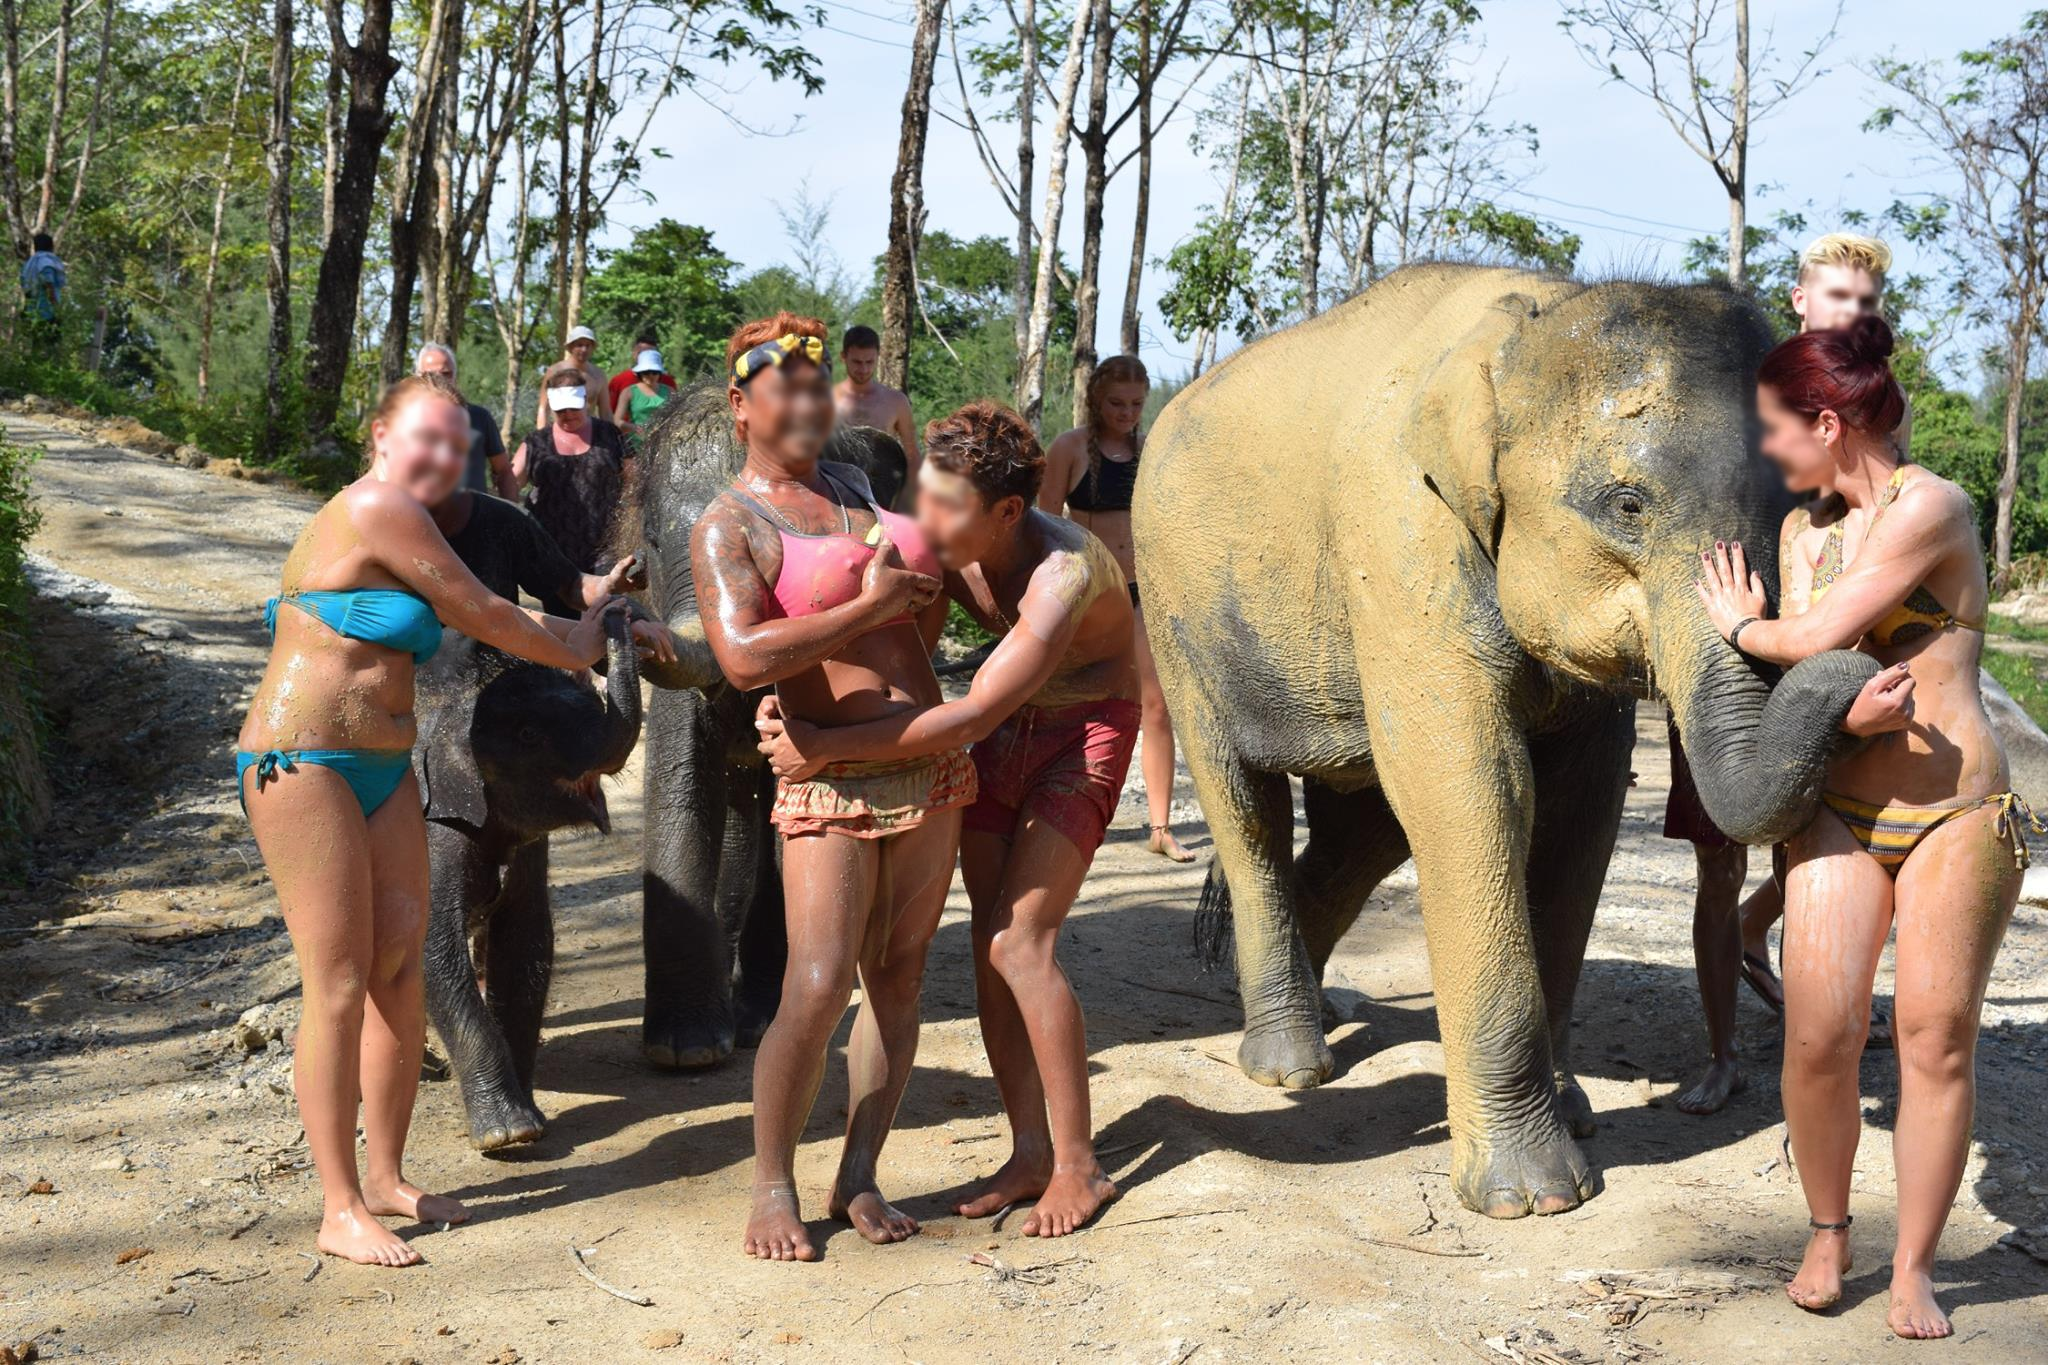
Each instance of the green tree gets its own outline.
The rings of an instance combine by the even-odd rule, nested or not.
[[[709,230],[664,218],[648,227],[635,230],[627,246],[600,253],[600,267],[591,275],[586,292],[587,313],[602,336],[624,339],[643,327],[651,327],[660,339],[670,372],[689,376],[718,374],[722,366],[726,340],[742,316],[733,281],[736,264],[715,247]]]

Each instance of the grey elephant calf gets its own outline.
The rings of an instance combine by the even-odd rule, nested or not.
[[[534,1140],[546,1129],[532,1092],[541,1027],[553,971],[554,931],[547,880],[551,832],[588,824],[609,833],[609,815],[599,780],[624,768],[640,735],[641,709],[637,656],[623,609],[608,617],[607,687],[603,695],[573,675],[511,658],[452,631],[417,680],[419,739],[413,757],[427,816],[432,901],[425,964],[428,1012],[460,1082],[472,1143],[482,1151]]]
[[[1851,652],[1815,657],[1778,682],[1720,640],[1696,599],[1699,550],[1739,536],[1767,581],[1786,494],[1754,448],[1753,375],[1771,337],[1755,306],[1723,288],[1580,283],[1519,271],[1436,265],[1401,269],[1342,307],[1248,347],[1180,392],[1154,426],[1138,481],[1132,514],[1148,636],[1217,850],[1203,918],[1215,934],[1230,903],[1246,1025],[1239,1062],[1266,1084],[1315,1086],[1335,1067],[1320,1026],[1319,981],[1329,955],[1381,877],[1414,856],[1446,1062],[1454,1187],[1467,1207],[1498,1217],[1563,1211],[1592,1193],[1592,1175],[1572,1136],[1592,1133],[1590,1106],[1565,1064],[1569,1018],[1591,921],[1619,824],[1633,734],[1633,694],[1668,696],[1710,815],[1735,838],[1764,844],[1809,820],[1840,723],[1876,662]],[[1310,838],[1296,860],[1288,774],[1303,778]]]

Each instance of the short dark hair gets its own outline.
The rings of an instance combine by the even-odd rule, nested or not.
[[[845,330],[842,340],[841,354],[856,349],[880,349],[880,336],[873,328],[863,324],[857,324]]]
[[[35,232],[33,236],[33,250],[40,252],[54,251],[54,238],[47,232]]]
[[[656,349],[659,345],[659,338],[654,335],[653,329],[647,328],[639,331],[634,338],[634,345],[636,349]]]
[[[1019,496],[1028,506],[1035,501],[1044,476],[1045,458],[1034,430],[1014,410],[985,400],[968,404],[946,417],[932,421],[925,430],[925,459],[932,467],[967,478],[981,494],[986,506],[991,508],[1008,496]]]

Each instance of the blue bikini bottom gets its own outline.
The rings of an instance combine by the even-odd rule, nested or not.
[[[237,787],[247,814],[244,780],[249,767],[257,768],[257,790],[283,772],[293,772],[299,762],[326,768],[339,774],[354,793],[366,818],[371,815],[389,799],[411,768],[410,750],[271,750],[258,754],[238,750],[236,757]]]

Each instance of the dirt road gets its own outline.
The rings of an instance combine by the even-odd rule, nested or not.
[[[921,1062],[884,1164],[885,1187],[927,1224],[923,1237],[883,1250],[827,1225],[822,1265],[755,1265],[738,1254],[749,1167],[748,1066],[689,1077],[653,1073],[638,1060],[639,780],[630,771],[612,791],[617,834],[556,841],[560,968],[539,1071],[548,1138],[498,1160],[468,1150],[452,1084],[423,1087],[410,1173],[466,1200],[480,1217],[466,1228],[409,1228],[428,1264],[393,1273],[308,1258],[319,1202],[290,1099],[288,1052],[237,1016],[296,991],[288,946],[232,793],[224,754],[261,661],[260,603],[312,501],[9,422],[50,449],[39,471],[46,694],[66,731],[57,766],[67,816],[41,849],[36,881],[0,904],[0,1341],[35,1339],[45,1358],[152,1361],[1047,1360],[1853,1361],[1896,1356],[2038,1362],[2048,1321],[2048,1266],[1999,1238],[2048,1223],[2048,914],[2022,906],[1991,986],[1980,1063],[1979,1143],[1943,1247],[1942,1283],[1959,1335],[1947,1347],[1900,1344],[1884,1331],[1896,1076],[1889,1052],[1865,1060],[1867,1133],[1855,1203],[1858,1262],[1843,1310],[1819,1319],[1790,1308],[1778,1287],[1804,1240],[1804,1211],[1780,1152],[1775,1021],[1745,995],[1741,1021],[1753,1084],[1719,1117],[1688,1118],[1670,1105],[1701,1053],[1689,949],[1690,853],[1657,837],[1667,771],[1660,716],[1645,711],[1633,793],[1581,989],[1576,1061],[1601,1121],[1589,1148],[1606,1188],[1582,1210],[1551,1219],[1496,1224],[1460,1209],[1448,1188],[1441,1051],[1410,871],[1378,891],[1332,967],[1338,1079],[1315,1093],[1261,1090],[1231,1064],[1239,1018],[1228,979],[1197,975],[1187,945],[1200,868],[1174,869],[1142,852],[1142,821],[1128,802],[1074,919],[1063,951],[1089,1013],[1101,1151],[1126,1195],[1091,1231],[1048,1244],[950,1215],[952,1195],[1002,1159],[1002,1127],[973,1018],[964,902],[956,895],[933,952]],[[798,1172],[814,1212],[831,1173],[846,1092],[832,1075],[805,1140]],[[576,1273],[572,1245],[606,1282],[654,1300],[643,1308],[610,1296]]]

